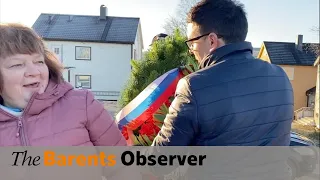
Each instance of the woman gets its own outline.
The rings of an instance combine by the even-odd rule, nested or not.
[[[62,75],[62,66],[52,53],[46,49],[43,42],[32,29],[18,24],[0,24],[0,146],[126,146],[126,142],[120,131],[110,115],[104,109],[103,105],[95,99],[92,93],[86,90],[76,90],[68,83],[63,80]]]

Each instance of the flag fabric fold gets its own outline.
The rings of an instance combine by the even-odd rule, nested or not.
[[[181,78],[190,73],[189,69],[184,67],[181,67],[170,70],[155,80],[150,84],[135,98],[120,111],[116,116],[116,123],[118,124],[118,128],[121,130],[129,145],[142,145],[146,146],[150,145],[160,129],[162,125],[166,115],[168,113],[168,109],[174,96],[177,84]]]

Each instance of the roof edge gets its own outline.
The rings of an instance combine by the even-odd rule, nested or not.
[[[309,93],[315,92],[316,88],[316,86],[315,86],[311,88],[306,91],[306,95],[311,94]]]
[[[314,63],[314,66],[318,66],[316,65],[320,64],[320,55],[319,55]]]
[[[41,13],[38,17],[38,18],[42,15],[52,15],[71,16],[87,17],[99,17],[99,15],[89,15],[73,14],[65,14],[49,13]],[[133,17],[117,16],[107,16],[105,17],[118,18],[123,18],[132,19],[136,19],[140,20],[142,18],[138,17]]]
[[[290,44],[297,44],[294,42],[290,42],[276,41],[263,41],[263,43],[275,43]],[[320,45],[320,43],[312,42],[305,42],[301,44],[303,44],[303,45],[318,44]]]
[[[86,40],[81,40],[67,39],[51,38],[42,38],[43,40],[48,41],[58,41],[73,42],[87,42],[91,43],[89,42],[96,43],[102,43],[117,44],[130,44],[128,45],[134,44],[134,42],[114,41],[102,41]]]
[[[266,42],[263,42],[263,46],[268,58],[271,64],[272,62],[273,64],[270,54],[269,56],[269,52],[266,44],[264,43]]]
[[[260,47],[259,54],[258,52],[257,58],[261,58],[263,50],[265,49],[265,45],[263,41]]]

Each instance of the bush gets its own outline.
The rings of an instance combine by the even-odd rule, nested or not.
[[[143,60],[131,60],[132,70],[130,77],[124,88],[122,92],[119,101],[119,105],[121,109],[130,102],[152,82],[163,74],[167,72],[172,69],[189,64],[195,65],[196,60],[188,53],[188,49],[185,43],[186,37],[181,34],[177,29],[172,36],[168,36],[164,39],[154,42],[150,48],[144,55]]]

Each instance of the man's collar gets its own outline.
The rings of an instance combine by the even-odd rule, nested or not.
[[[220,61],[227,56],[231,55],[235,53],[249,51],[252,53],[253,49],[252,44],[249,42],[242,42],[238,43],[234,43],[225,45],[213,51],[200,62],[199,67],[201,69]]]

